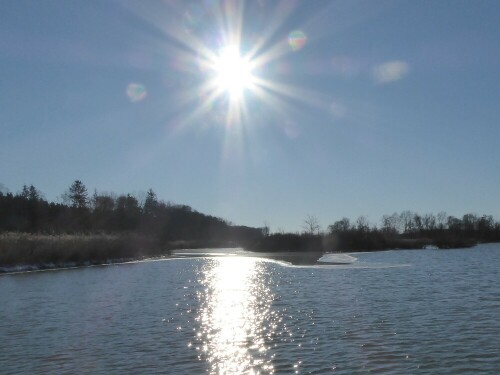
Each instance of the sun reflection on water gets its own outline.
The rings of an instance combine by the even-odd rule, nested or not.
[[[209,362],[211,374],[255,374],[262,373],[273,374],[272,356],[269,351],[269,343],[272,339],[275,327],[270,320],[272,296],[270,289],[262,282],[263,272],[261,263],[257,259],[234,257],[221,257],[208,263],[202,283],[206,286],[206,293],[198,296],[202,301],[201,309],[197,319],[200,325],[200,329],[197,333],[197,340],[200,345],[200,358],[204,358]]]

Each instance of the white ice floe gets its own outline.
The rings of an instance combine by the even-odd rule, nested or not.
[[[334,264],[351,264],[353,263],[358,259],[354,257],[347,254],[330,253],[326,253],[322,257],[318,259],[318,262]]]

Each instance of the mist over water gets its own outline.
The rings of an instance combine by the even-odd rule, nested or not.
[[[500,371],[500,289],[497,278],[500,261],[500,244],[491,244],[465,250],[391,251],[353,255],[358,259],[351,265],[290,266],[285,263],[238,255],[202,257],[57,271],[0,276],[0,363],[2,373],[152,373],[179,374],[199,373],[220,374],[246,373],[275,374],[361,374],[376,373],[393,374],[412,373],[467,374],[474,373],[495,374]]]

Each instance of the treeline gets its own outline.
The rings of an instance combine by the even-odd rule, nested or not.
[[[25,186],[16,194],[0,189],[0,264],[15,264],[24,262],[28,259],[55,259],[84,261],[89,253],[96,261],[166,254],[167,250],[179,248],[222,247],[243,247],[250,250],[271,252],[284,251],[288,252],[299,251],[319,252],[332,251],[365,251],[389,249],[413,249],[435,246],[441,248],[467,247],[482,242],[500,242],[500,223],[495,221],[491,215],[466,214],[459,218],[444,213],[423,215],[409,211],[383,216],[379,225],[371,225],[365,217],[360,217],[353,222],[347,218],[342,218],[322,230],[318,220],[313,215],[305,218],[303,233],[270,233],[269,227],[257,228],[233,225],[223,219],[198,212],[190,207],[160,200],[152,189],[148,190],[142,198],[129,194],[119,195],[95,191],[91,195],[81,180],[75,180],[63,194],[61,202],[48,202],[34,185]],[[73,246],[74,251],[70,254],[63,249]]]
[[[95,191],[90,195],[82,181],[76,179],[62,195],[62,203],[48,202],[34,185],[25,186],[16,194],[0,191],[0,232],[17,232],[54,235],[67,234],[111,234],[115,235],[132,234],[151,238],[165,248],[212,246],[244,246],[251,242],[255,242],[262,234],[262,229],[233,225],[220,218],[200,213],[188,206],[161,201],[151,188],[142,200],[131,194],[118,195]]]
[[[464,215],[460,218],[450,216],[443,212],[436,214],[421,214],[410,211],[405,211],[383,216],[379,227],[370,225],[364,217],[358,218],[355,223],[351,223],[346,217],[338,221],[328,227],[328,234],[336,236],[348,246],[353,241],[352,237],[372,238],[379,241],[384,241],[390,244],[396,243],[399,247],[406,247],[405,244],[432,245],[442,248],[467,246],[483,242],[500,242],[500,223],[495,221],[491,215],[478,215],[470,213]]]
[[[477,215],[470,213],[464,215],[460,218],[448,215],[444,212],[423,215],[409,211],[383,216],[379,225],[371,225],[363,215],[353,222],[347,218],[343,218],[328,226],[326,231],[322,231],[318,220],[311,215],[304,220],[304,231],[300,233],[275,233],[264,237],[254,246],[254,250],[265,251],[281,250],[294,251],[369,251],[389,249],[416,249],[431,246],[437,247],[442,249],[449,248],[470,247],[478,243],[491,242],[500,242],[500,222],[496,222],[491,215]]]

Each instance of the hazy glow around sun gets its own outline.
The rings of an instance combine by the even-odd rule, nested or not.
[[[234,46],[229,46],[220,50],[213,63],[213,68],[215,75],[215,84],[218,90],[229,93],[231,98],[237,98],[241,97],[245,89],[249,89],[253,87],[254,79],[252,72],[253,67],[251,61],[240,55],[238,47]]]

